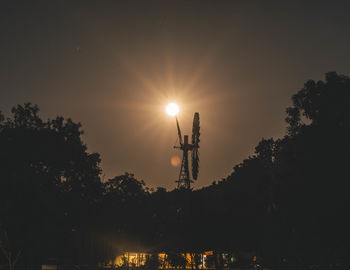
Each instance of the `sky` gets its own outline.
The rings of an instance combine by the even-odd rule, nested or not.
[[[321,80],[329,70],[350,76],[350,30],[349,1],[218,1],[183,1],[179,0],[139,1],[73,1],[13,1],[1,0],[0,6],[0,110],[9,117],[11,106],[26,102],[38,103],[43,119],[59,116],[70,117],[76,122],[81,122],[84,130],[83,140],[87,144],[89,152],[101,153],[104,180],[128,172],[145,181],[148,186],[174,189],[180,168],[171,166],[171,157],[182,154],[174,148],[177,137],[175,120],[164,113],[168,102],[178,102],[180,109],[179,120],[183,134],[191,134],[193,112],[200,112],[201,134],[199,177],[193,187],[198,188],[208,185],[229,175],[235,165],[254,153],[254,148],[262,138],[278,138],[285,134],[285,108],[291,105],[291,96],[303,87],[308,79]]]

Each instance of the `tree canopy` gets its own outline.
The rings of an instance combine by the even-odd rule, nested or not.
[[[306,269],[315,265],[328,269],[344,267],[348,264],[345,251],[347,246],[349,199],[347,190],[349,175],[347,168],[350,154],[350,78],[330,71],[325,77],[325,81],[308,81],[301,90],[292,96],[292,106],[286,109],[286,136],[278,139],[262,139],[255,148],[255,153],[233,167],[233,172],[225,178],[208,186],[190,192],[175,189],[170,191],[160,187],[153,191],[131,173],[126,173],[103,182],[101,178],[100,156],[96,153],[89,153],[81,138],[82,132],[80,124],[61,117],[45,121],[40,118],[38,106],[29,103],[12,108],[12,116],[7,118],[0,113],[0,245],[11,270],[17,265],[23,267],[39,265],[49,258],[55,258],[63,265],[96,264],[109,261],[124,250],[157,252],[168,251],[168,261],[177,266],[185,264],[179,253],[196,253],[211,250],[215,253],[207,259],[209,264],[211,259],[219,270],[224,259],[216,260],[218,254],[225,252],[235,259],[226,263],[229,267],[247,266],[246,254],[256,254],[263,264],[273,269]],[[151,256],[146,267],[159,264]]]

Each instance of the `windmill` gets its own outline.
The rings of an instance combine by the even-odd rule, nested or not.
[[[183,188],[187,190],[190,190],[191,183],[198,178],[199,166],[199,157],[200,127],[199,114],[197,111],[194,115],[192,131],[192,139],[190,143],[188,134],[182,137],[180,126],[176,116],[176,121],[179,140],[179,146],[174,146],[175,149],[179,149],[183,151],[183,156],[180,170],[179,179],[176,181],[178,185],[177,184],[178,189]],[[191,154],[191,158],[192,176],[193,180],[191,180],[189,166],[189,151]]]

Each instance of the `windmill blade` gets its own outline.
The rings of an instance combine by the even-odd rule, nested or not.
[[[200,138],[199,140],[200,134],[200,127],[199,114],[197,111],[194,115],[193,125],[192,132],[192,176],[195,181],[198,177],[199,167],[199,146]]]
[[[199,157],[198,150],[194,150],[192,153],[192,176],[194,180],[197,180],[198,176],[199,168]]]
[[[193,125],[192,130],[192,143],[193,147],[199,148],[199,146],[200,138],[199,140],[200,134],[200,125],[199,114],[197,111],[194,115]]]
[[[182,136],[179,124],[177,117],[176,118],[177,127],[179,140],[180,145],[184,144],[182,142]]]

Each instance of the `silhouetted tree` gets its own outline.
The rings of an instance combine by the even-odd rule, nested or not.
[[[147,270],[149,270],[158,269],[160,265],[160,264],[159,260],[158,255],[157,253],[154,253],[152,254],[148,256],[147,255],[145,266],[144,268]]]
[[[174,267],[177,269],[183,269],[185,268],[187,264],[187,260],[185,256],[182,254],[175,252],[169,252],[166,259],[170,266]]]
[[[15,246],[13,242],[8,238],[8,234],[6,230],[0,227],[0,249],[7,261],[9,266],[9,270],[13,270],[19,258],[22,251],[22,250]]]
[[[74,250],[81,250],[73,241],[82,242],[78,238],[90,231],[87,224],[91,224],[88,214],[91,210],[94,203],[98,200],[101,189],[99,160],[99,154],[87,154],[86,147],[82,142],[80,124],[76,124],[72,120],[59,117],[53,120],[43,121],[38,115],[39,109],[36,105],[26,104],[12,108],[12,118],[8,118],[0,123],[0,162],[1,170],[0,193],[0,202],[2,206],[0,212],[0,223],[12,247],[22,251],[22,263],[31,264],[37,264],[45,258],[64,256],[61,246],[72,246],[72,250],[66,253],[75,254]]]

